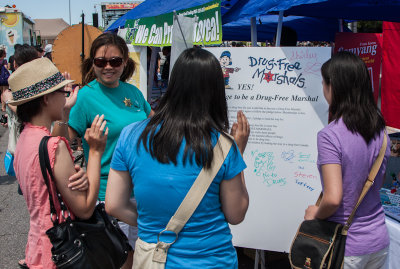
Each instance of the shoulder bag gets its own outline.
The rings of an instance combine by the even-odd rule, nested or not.
[[[330,221],[317,219],[303,221],[298,229],[290,249],[289,258],[292,268],[299,269],[318,269],[339,269],[343,268],[346,240],[347,234],[357,209],[373,183],[382,163],[385,153],[387,145],[387,136],[385,131],[382,146],[378,156],[374,163],[358,200],[352,212],[344,225]],[[322,198],[322,192],[316,204],[319,205]]]
[[[183,201],[175,213],[169,221],[165,229],[158,234],[157,243],[148,243],[138,238],[136,242],[134,255],[133,268],[138,269],[163,269],[167,260],[168,250],[171,246],[178,239],[178,235],[198,206],[204,196],[217,173],[221,167],[232,145],[232,141],[231,141],[221,134],[218,141],[213,150],[214,156],[210,169],[202,169]],[[175,241],[168,243],[160,241],[160,236],[167,231],[175,234]]]
[[[125,235],[119,227],[117,220],[110,216],[105,211],[104,204],[100,203],[96,206],[92,216],[87,220],[83,220],[76,218],[72,221],[68,209],[63,201],[60,193],[56,189],[58,201],[60,205],[63,217],[68,214],[64,222],[59,222],[58,215],[55,208],[52,195],[50,188],[50,184],[47,173],[50,175],[51,180],[55,183],[50,164],[47,147],[47,142],[50,137],[46,136],[41,141],[39,148],[39,157],[41,169],[49,194],[51,217],[54,226],[45,232],[53,246],[51,250],[52,254],[52,258],[57,268],[68,269],[98,269],[102,268],[113,269],[118,269],[125,263],[128,253],[131,249],[128,240]]]

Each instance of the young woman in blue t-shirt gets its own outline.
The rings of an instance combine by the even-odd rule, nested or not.
[[[184,51],[177,60],[172,71],[167,91],[163,97],[155,114],[151,119],[130,125],[123,130],[114,153],[109,176],[106,197],[106,210],[112,215],[132,225],[138,225],[140,239],[149,243],[156,243],[158,235],[165,227],[187,193],[203,167],[209,168],[213,159],[213,148],[220,134],[226,136],[229,126],[223,74],[218,60],[207,50],[192,48]],[[241,155],[245,149],[250,131],[248,122],[243,112],[238,112],[238,122],[233,124],[232,133],[234,142],[223,164],[196,210],[179,234],[177,240],[169,249],[166,268],[238,268],[236,252],[232,244],[232,237],[228,223],[237,224],[243,221],[248,207],[249,199],[244,179],[243,172],[246,166]],[[137,206],[129,201],[129,195],[134,190]]]

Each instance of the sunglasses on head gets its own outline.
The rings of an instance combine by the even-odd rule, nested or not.
[[[103,68],[107,66],[107,63],[109,63],[111,67],[119,67],[122,65],[123,61],[124,60],[120,57],[115,57],[108,59],[101,57],[97,58],[94,58],[93,62],[95,66],[100,67],[98,68]]]

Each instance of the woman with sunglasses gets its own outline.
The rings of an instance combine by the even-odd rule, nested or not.
[[[9,83],[13,98],[9,104],[17,107],[17,116],[21,126],[20,136],[16,146],[14,166],[16,175],[24,196],[30,216],[30,226],[25,253],[25,264],[21,264],[21,267],[36,269],[52,269],[56,267],[52,260],[52,255],[51,251],[52,245],[45,232],[53,226],[52,220],[56,218],[63,219],[59,204],[55,203],[56,210],[59,214],[52,216],[50,212],[49,191],[55,198],[55,189],[56,187],[72,215],[81,218],[86,219],[91,216],[95,207],[98,194],[100,177],[100,165],[101,155],[104,150],[108,131],[105,127],[106,123],[102,117],[96,116],[89,129],[85,130],[85,138],[88,142],[90,147],[90,157],[88,161],[87,172],[89,184],[88,189],[84,191],[71,190],[68,186],[70,182],[68,178],[75,173],[71,149],[66,139],[58,136],[49,138],[47,146],[48,155],[55,180],[49,183],[50,191],[46,185],[40,168],[39,157],[39,146],[43,137],[50,136],[51,123],[62,119],[67,96],[70,92],[64,90],[65,86],[73,81],[65,79],[51,61],[47,58],[39,58],[24,64],[15,71],[9,78]]]
[[[106,148],[101,161],[101,179],[99,195],[99,200],[104,201],[108,175],[110,168],[111,158],[121,131],[126,126],[134,122],[144,120],[152,114],[151,108],[149,104],[144,98],[141,92],[134,86],[125,82],[132,76],[135,69],[135,65],[132,59],[129,58],[129,50],[124,40],[120,37],[114,34],[108,33],[104,33],[95,39],[91,47],[89,58],[82,63],[83,84],[87,84],[81,89],[78,94],[77,102],[69,114],[64,115],[65,132],[68,126],[68,131],[69,139],[73,139],[78,136],[82,138],[83,146],[86,160],[88,157],[88,146],[87,142],[84,138],[84,133],[86,129],[97,114],[104,115],[109,131]],[[126,234],[133,248],[137,237],[137,228],[124,223],[120,223],[121,228]],[[132,262],[133,252],[128,255],[127,261],[123,268],[131,268]]]

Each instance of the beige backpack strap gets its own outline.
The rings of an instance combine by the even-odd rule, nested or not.
[[[201,201],[222,165],[233,143],[223,135],[221,134],[218,141],[213,150],[214,151],[214,155],[212,163],[210,169],[202,169],[183,201],[167,225],[166,230],[176,232],[174,233],[178,234],[192,215]]]
[[[169,247],[177,240],[179,232],[181,231],[200,203],[223,163],[232,145],[232,141],[223,135],[221,134],[213,150],[214,155],[213,160],[209,169],[202,169],[192,186],[177,210],[168,223],[165,229],[159,233],[156,248],[153,257],[153,261],[164,263],[166,262],[167,254]],[[171,231],[175,233],[176,237],[174,241],[170,243],[166,243],[159,240],[162,233],[167,231]]]
[[[158,234],[157,243],[152,260],[155,262],[165,263],[167,259],[168,248],[178,239],[178,235],[179,233],[193,214],[197,207],[200,203],[221,167],[232,146],[232,141],[225,137],[224,135],[220,134],[219,138],[213,149],[214,155],[210,169],[202,169],[196,179],[189,191],[186,195],[179,207],[169,221],[166,228]],[[166,243],[159,240],[162,233],[167,231],[175,232],[175,240],[170,243]]]

